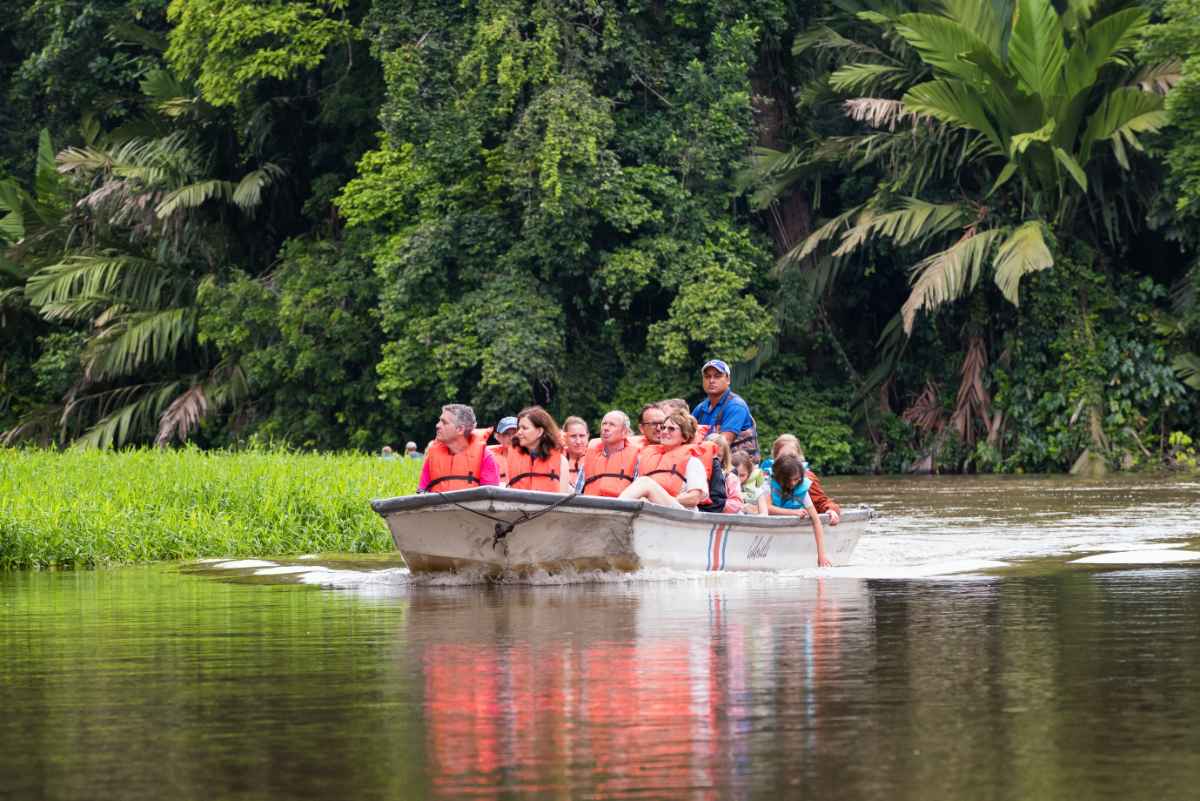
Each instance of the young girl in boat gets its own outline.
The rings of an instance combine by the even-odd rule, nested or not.
[[[508,487],[514,489],[532,490],[567,493],[572,491],[569,482],[569,465],[562,447],[562,434],[553,417],[540,406],[531,406],[518,413],[518,424],[515,436],[507,454]]]
[[[741,497],[743,504],[743,510],[747,513],[757,512],[757,505],[765,480],[762,471],[755,465],[751,456],[746,451],[739,451],[731,455],[732,470],[737,476],[741,490]]]
[[[818,513],[828,513],[830,525],[837,526],[840,521],[841,506],[826,495],[817,476],[807,465],[804,453],[796,436],[786,433],[778,436],[772,446],[772,458],[763,461],[761,468],[763,473],[767,478],[771,475],[774,460],[789,454],[798,458],[804,466],[805,476],[810,481],[809,494]]]
[[[720,460],[725,480],[726,501],[723,512],[727,514],[738,514],[743,512],[745,504],[743,498],[743,490],[739,475],[734,465],[730,446],[724,437],[717,436],[714,440],[716,444],[718,456]]]
[[[638,461],[638,478],[622,491],[619,498],[626,500],[645,499],[657,504],[677,508],[693,508],[708,499],[708,478],[702,462],[697,456],[692,441],[695,434],[695,424],[689,414],[677,411],[667,416],[657,431],[659,442],[642,448]]]
[[[823,528],[818,514],[809,495],[810,481],[805,475],[804,464],[793,454],[785,454],[775,459],[772,468],[772,474],[766,489],[759,498],[759,514],[772,515],[809,516],[812,523],[819,567],[830,567],[831,563],[825,553],[823,538]]]

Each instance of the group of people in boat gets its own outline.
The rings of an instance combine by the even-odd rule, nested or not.
[[[670,399],[644,405],[634,434],[629,416],[619,409],[604,414],[598,438],[590,438],[587,423],[579,417],[568,417],[561,428],[545,409],[534,405],[501,420],[492,428],[478,428],[473,408],[462,404],[443,405],[436,427],[436,438],[427,447],[417,492],[442,492],[484,485],[502,485],[508,488],[647,501],[664,506],[730,514],[794,515],[812,520],[819,566],[827,566],[820,514],[826,513],[832,526],[839,523],[841,508],[823,492],[817,476],[809,469],[797,438],[787,433],[775,439],[769,459],[760,460],[757,430],[746,401],[731,390],[731,372],[724,360],[708,360],[700,371],[706,399],[691,409],[683,399]]]

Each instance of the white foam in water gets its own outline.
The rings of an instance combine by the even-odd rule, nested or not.
[[[1098,554],[1073,560],[1071,564],[1160,564],[1177,563],[1200,560],[1200,552],[1156,549],[1148,550],[1113,552]]]
[[[239,569],[254,568],[271,567],[276,566],[276,562],[252,559],[247,559],[243,560],[236,560],[217,563],[213,565],[215,568],[224,569]]]
[[[270,567],[255,570],[254,575],[258,576],[263,575],[284,575],[308,573],[314,573],[328,572],[329,568],[319,565],[284,565],[280,566]]]

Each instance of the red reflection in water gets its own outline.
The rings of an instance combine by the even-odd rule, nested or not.
[[[773,714],[775,694],[782,692],[799,704],[807,721],[804,746],[813,747],[819,735],[816,688],[823,668],[837,660],[841,642],[835,623],[837,605],[825,601],[818,589],[816,604],[802,606],[782,627],[742,606],[731,616],[720,596],[706,598],[708,625],[656,639],[653,625],[629,630],[629,640],[584,640],[568,630],[559,638],[542,629],[495,641],[496,619],[483,615],[480,642],[429,643],[424,649],[425,707],[432,789],[439,797],[494,797],[519,791],[568,796],[585,787],[587,795],[604,798],[646,793],[656,798],[690,798],[721,794],[752,774],[750,718],[761,722]]]

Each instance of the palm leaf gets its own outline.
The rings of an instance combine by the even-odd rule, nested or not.
[[[211,199],[230,200],[236,188],[233,182],[215,179],[209,179],[180,187],[168,193],[156,207],[155,214],[160,220],[169,218],[178,211],[198,208]]]
[[[947,249],[927,257],[914,266],[912,290],[901,310],[905,334],[911,334],[916,314],[922,310],[931,311],[941,304],[958,299],[974,288],[977,284],[987,257],[994,245],[1003,235],[1003,231],[992,229],[965,236]]]
[[[904,96],[903,101],[907,111],[919,115],[927,115],[943,123],[964,127],[981,133],[998,149],[1007,152],[1006,143],[989,117],[976,92],[968,85],[956,80],[939,79],[921,84],[910,89]]]
[[[1173,359],[1172,366],[1176,374],[1183,383],[1194,389],[1200,390],[1200,355],[1191,352],[1178,355]]]
[[[103,448],[120,447],[126,443],[136,434],[151,429],[163,410],[180,388],[181,382],[159,383],[130,386],[78,398],[69,403],[63,417],[78,417],[87,409],[94,407],[100,410],[101,418],[85,432],[75,440],[75,446],[82,448]]]
[[[993,263],[995,281],[1005,298],[1015,306],[1019,304],[1019,281],[1025,275],[1046,269],[1054,265],[1053,257],[1045,242],[1043,234],[1043,223],[1039,221],[1029,221],[1017,227],[999,247]]]
[[[98,381],[133,373],[147,365],[164,363],[172,359],[183,349],[194,341],[198,311],[195,307],[181,307],[147,312],[136,312],[123,315],[109,327],[91,340],[85,356],[85,372],[90,381]]]
[[[269,186],[276,180],[285,175],[285,171],[280,167],[272,163],[266,163],[261,167],[247,174],[239,182],[233,192],[231,201],[245,211],[255,209],[261,202],[263,190]]]
[[[1112,140],[1119,162],[1128,170],[1129,165],[1124,156],[1122,140],[1137,147],[1136,133],[1157,131],[1168,123],[1169,117],[1163,106],[1163,97],[1128,87],[1120,87],[1109,93],[1088,120],[1086,128],[1080,142],[1080,162],[1087,163],[1093,146],[1101,140]]]
[[[931,14],[905,14],[900,17],[895,31],[915,49],[923,61],[942,74],[981,87],[985,85],[989,77],[1002,73],[1002,69],[996,59],[998,54],[989,48],[989,44],[972,30],[966,28],[953,18]],[[984,6],[978,0],[974,0],[977,5]]]
[[[1122,54],[1130,53],[1137,47],[1149,18],[1148,12],[1138,8],[1128,8],[1116,12],[1087,27],[1085,31],[1070,48],[1066,67],[1067,97],[1074,97],[1078,92],[1090,90],[1096,82],[1102,68],[1106,65],[1120,60]]]
[[[868,125],[874,128],[894,130],[897,124],[908,118],[916,118],[906,111],[902,101],[892,99],[863,97],[848,100],[842,103],[847,115],[854,120]]]
[[[169,281],[162,268],[154,261],[121,254],[74,255],[41,269],[29,278],[26,288],[27,297],[35,307],[47,307],[57,304],[70,303],[82,298],[110,298],[119,296],[138,306],[153,306]]]
[[[1067,59],[1067,52],[1063,42],[1063,30],[1057,13],[1049,0],[1019,0],[1015,23],[1009,45],[1009,64],[1029,93],[1040,97],[1044,104],[1050,104],[1064,92],[1063,69]]]
[[[841,245],[832,253],[836,257],[845,256],[872,238],[883,237],[891,239],[899,246],[906,246],[961,226],[968,217],[966,209],[958,203],[936,204],[913,197],[903,199],[901,208],[881,213],[871,210],[864,211],[854,225],[843,235]]]
[[[1143,66],[1126,85],[1139,87],[1143,92],[1149,92],[1164,95],[1183,79],[1183,62],[1179,59],[1172,59],[1167,61]]]
[[[904,83],[908,73],[901,67],[892,65],[868,63],[858,63],[844,66],[829,75],[829,86],[838,92],[859,94],[874,92],[880,87],[899,87]]]
[[[833,218],[814,231],[800,243],[781,257],[778,264],[783,266],[804,260],[814,253],[820,244],[838,235],[849,223],[851,218],[862,210],[862,206],[857,206]]]

